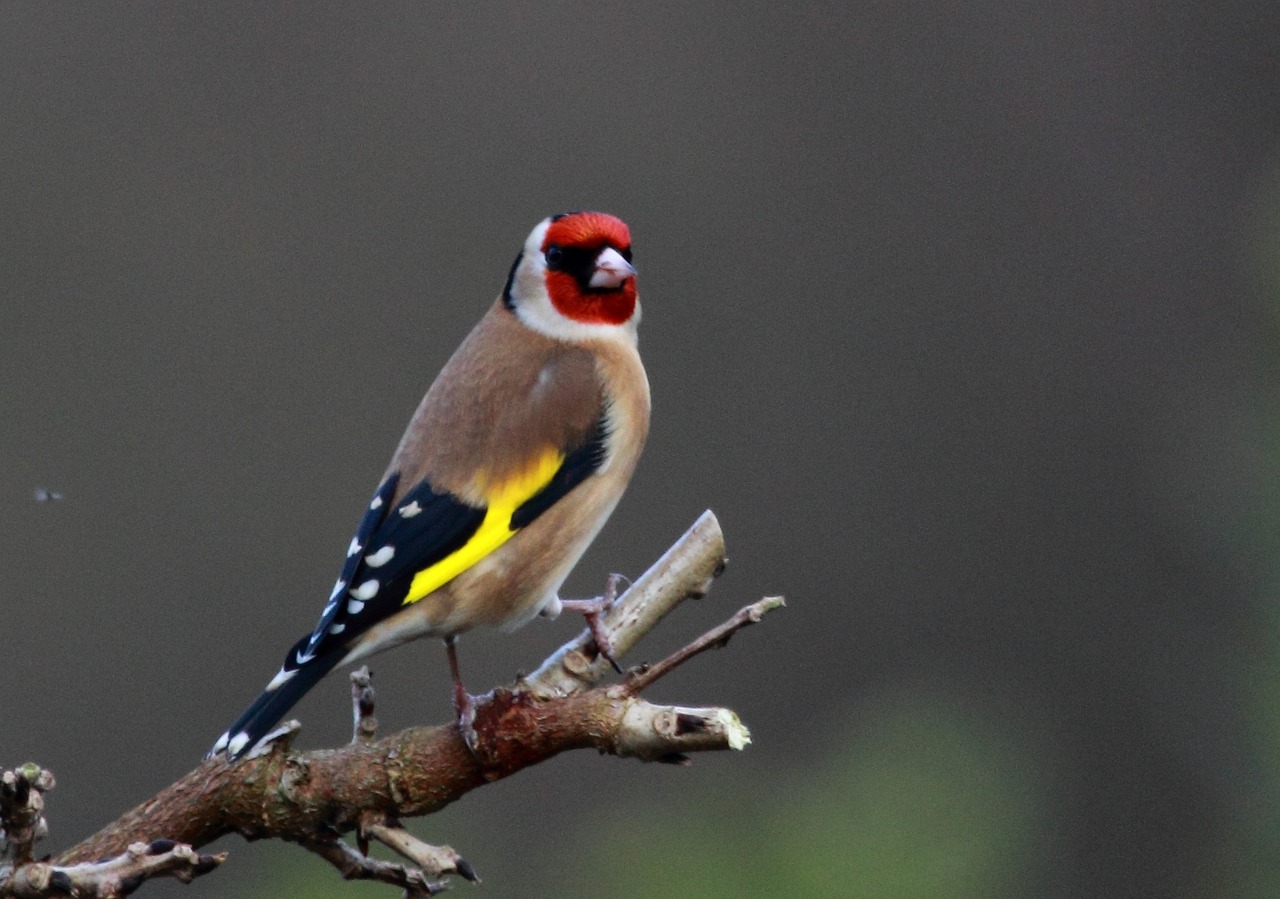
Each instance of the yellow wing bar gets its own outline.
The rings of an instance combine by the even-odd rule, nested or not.
[[[549,484],[564,462],[564,454],[548,448],[523,473],[498,483],[485,483],[482,491],[486,499],[486,514],[476,531],[462,547],[429,567],[417,572],[403,601],[405,605],[418,601],[436,590],[496,550],[518,531],[510,526],[514,511]]]

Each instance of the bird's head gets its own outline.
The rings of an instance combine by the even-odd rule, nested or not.
[[[636,284],[636,271],[631,262],[630,232],[626,224],[614,216],[599,212],[579,211],[549,217],[533,229],[511,270],[503,297],[506,305],[530,328],[558,339],[582,339],[624,333],[633,337],[640,315]]]

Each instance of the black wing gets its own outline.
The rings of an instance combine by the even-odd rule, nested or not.
[[[486,509],[471,506],[449,493],[437,491],[424,479],[400,499],[393,510],[388,503],[400,475],[394,474],[379,489],[373,502],[385,496],[379,508],[369,508],[350,546],[343,570],[318,624],[309,639],[307,655],[320,655],[347,646],[354,637],[399,610],[417,572],[442,560],[466,544],[485,518]],[[306,653],[296,664],[307,662]]]

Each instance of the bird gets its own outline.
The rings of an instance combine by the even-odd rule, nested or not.
[[[638,352],[639,301],[629,226],[611,214],[578,210],[549,217],[533,228],[511,267],[502,292],[438,374],[414,413],[356,529],[336,583],[314,628],[294,644],[262,693],[216,741],[208,757],[225,752],[230,761],[265,750],[280,719],[329,671],[423,636],[445,640],[459,729],[475,754],[474,706],[460,679],[455,646],[457,636],[477,626],[517,627],[540,614],[551,619],[567,608],[585,614],[600,652],[617,667],[599,621],[615,581],[595,600],[560,600],[559,591],[567,576],[605,524],[632,478],[647,437],[650,413],[649,381]]]

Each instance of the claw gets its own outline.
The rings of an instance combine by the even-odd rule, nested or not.
[[[457,725],[461,738],[475,761],[483,766],[483,762],[480,757],[480,739],[474,725],[475,719],[475,707],[470,695],[464,692],[465,701],[461,707],[457,708]]]
[[[614,656],[613,645],[605,629],[602,619],[603,614],[611,608],[616,599],[619,581],[623,579],[622,575],[613,572],[607,579],[604,594],[593,599],[581,600],[561,600],[562,609],[578,612],[583,615],[597,648],[599,655],[606,659],[618,674],[622,674],[623,670]]]
[[[456,637],[450,636],[445,639],[452,680],[454,709],[456,714],[458,731],[465,745],[475,761],[484,768],[484,763],[481,758],[479,737],[474,725],[476,714],[474,701],[462,683],[455,645]]]

